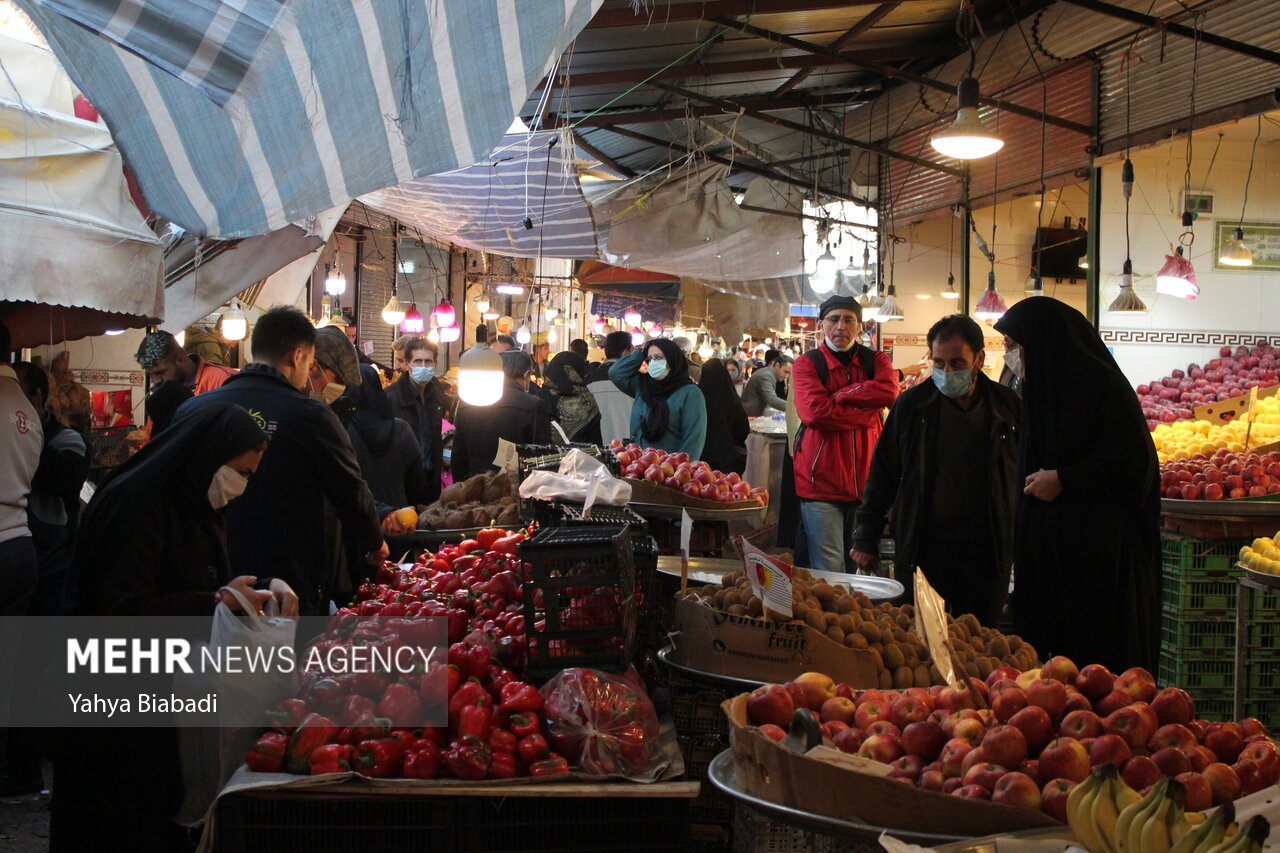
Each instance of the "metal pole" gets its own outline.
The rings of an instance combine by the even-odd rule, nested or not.
[[[1086,247],[1089,266],[1086,277],[1086,315],[1096,330],[1099,326],[1100,314],[1100,262],[1099,258],[1101,214],[1101,168],[1090,169],[1088,206],[1089,212],[1089,223]]]

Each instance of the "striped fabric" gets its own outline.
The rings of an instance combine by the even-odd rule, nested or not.
[[[574,162],[574,147],[568,130],[507,135],[485,160],[464,168],[417,179],[362,196],[361,201],[419,230],[469,248],[518,257],[595,258],[597,241],[592,216],[580,188]]]
[[[817,294],[808,285],[808,275],[734,282],[698,280],[707,289],[741,296],[749,299],[793,305],[819,304],[833,294],[855,296],[861,293],[861,286],[855,287],[853,282],[842,275],[838,276],[836,288],[829,293]]]
[[[204,26],[195,7],[268,10],[269,0],[203,0],[202,4],[132,0],[140,19],[154,4],[182,17],[180,28],[156,27],[148,39],[131,27],[121,44],[103,37],[45,5],[55,0],[15,0],[37,25],[75,82],[103,116],[152,209],[193,234],[224,239],[264,234],[377,189],[472,164],[492,150],[535,85],[599,7],[603,0],[395,0],[289,0],[246,68],[222,67],[211,45],[234,38],[233,55],[244,59],[252,40],[225,26],[231,12],[207,14]],[[215,57],[197,88],[175,72],[185,53]],[[56,0],[84,17],[126,7],[106,0]],[[201,69],[188,60],[182,71],[199,77]],[[227,92],[225,103],[209,92]]]

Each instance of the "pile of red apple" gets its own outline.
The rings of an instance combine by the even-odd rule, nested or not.
[[[1098,663],[1079,669],[1066,657],[1055,657],[1038,670],[997,669],[984,681],[972,677],[956,686],[856,691],[820,673],[808,672],[787,683],[761,686],[747,697],[749,721],[771,738],[781,741],[797,709],[807,709],[818,716],[825,739],[840,750],[890,765],[889,777],[926,790],[1041,810],[1065,823],[1068,792],[1101,763],[1115,763],[1127,785],[1143,794],[1164,775],[1175,777],[1186,786],[1186,811],[1201,811],[1272,785],[1280,778],[1280,751],[1258,719],[1223,724],[1196,719],[1192,697],[1178,687],[1159,688],[1149,671],[1134,667],[1117,676]]]
[[[1280,383],[1280,353],[1264,339],[1259,339],[1254,347],[1221,347],[1220,358],[1210,360],[1204,367],[1194,363],[1189,365],[1186,370],[1176,369],[1167,377],[1137,386],[1136,390],[1149,428],[1153,430],[1157,424],[1194,418],[1193,408],[1246,394],[1253,387],[1269,387]]]
[[[769,501],[768,490],[763,487],[753,488],[735,472],[725,474],[710,467],[705,461],[691,461],[687,452],[671,453],[654,448],[643,448],[635,444],[626,445],[615,439],[610,444],[624,477],[649,481],[661,485],[686,496],[727,503],[745,502],[746,505],[765,506]]]
[[[1197,453],[1189,459],[1178,461],[1167,461],[1161,465],[1161,483],[1165,498],[1214,500],[1256,497],[1280,493],[1280,453],[1261,454],[1253,448],[1240,453],[1221,449],[1210,457]]]

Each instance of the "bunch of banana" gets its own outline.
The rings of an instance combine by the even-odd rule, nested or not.
[[[1234,809],[1229,803],[1222,806],[1211,821],[1207,821],[1180,841],[1171,853],[1192,853],[1260,853],[1270,833],[1270,823],[1260,815],[1253,817],[1244,829],[1233,821]]]
[[[1117,833],[1119,817],[1129,807],[1140,802],[1140,796],[1120,778],[1116,766],[1108,763],[1097,766],[1087,779],[1074,787],[1068,797],[1067,806],[1068,822],[1074,834],[1084,847],[1094,853],[1117,853]]]
[[[1172,849],[1170,853],[1204,853],[1216,847],[1227,838],[1228,830],[1232,828],[1239,829],[1234,822],[1235,811],[1233,803],[1229,802],[1219,807],[1211,819],[1205,821],[1180,838]]]
[[[1163,776],[1142,799],[1128,806],[1117,821],[1116,850],[1120,853],[1168,853],[1175,842],[1190,831],[1190,825],[1185,819],[1183,805],[1185,798],[1185,787],[1175,779]]]

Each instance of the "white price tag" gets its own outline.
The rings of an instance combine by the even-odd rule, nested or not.
[[[689,559],[690,538],[692,530],[693,522],[686,509],[682,508],[681,521],[680,545],[682,554],[686,561]]]
[[[766,610],[787,617],[792,617],[792,567],[775,559],[743,540],[744,568],[753,589],[754,594],[760,597]]]
[[[499,438],[497,453],[492,463],[501,470],[511,472],[515,472],[518,467],[518,452],[515,444],[503,438]]]

